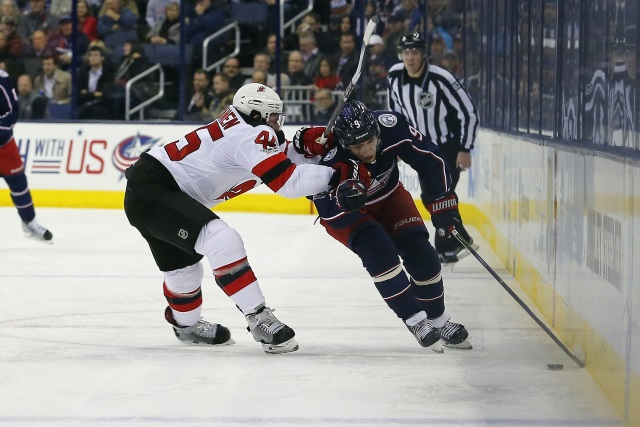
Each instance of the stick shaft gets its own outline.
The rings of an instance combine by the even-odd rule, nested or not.
[[[344,91],[337,104],[332,114],[319,142],[324,145],[339,113],[352,92],[360,77],[362,72],[362,68],[364,60],[364,54],[370,38],[376,28],[378,21],[377,15],[373,15],[366,26],[363,38],[363,43],[361,49],[358,66],[351,80]]]
[[[501,278],[455,229],[451,232],[454,236],[483,266],[498,282],[511,296],[529,315],[552,339],[580,368],[584,368],[585,363],[572,353],[562,342],[531,310],[518,296]]]

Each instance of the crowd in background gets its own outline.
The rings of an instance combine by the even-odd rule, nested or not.
[[[364,90],[361,96],[373,108],[384,107],[383,93],[386,89],[386,73],[390,66],[399,61],[396,50],[399,39],[406,31],[420,31],[428,39],[431,62],[445,67],[459,77],[462,69],[462,0],[336,0],[314,3],[313,10],[305,14],[281,40],[280,63],[277,65],[275,25],[275,0],[263,0],[268,12],[263,24],[240,27],[253,40],[266,40],[263,46],[252,43],[242,46],[241,54],[227,59],[218,70],[206,71],[202,68],[202,42],[231,20],[230,11],[236,0],[187,0],[184,34],[186,44],[193,47],[188,69],[184,109],[184,119],[202,121],[214,119],[229,104],[236,89],[247,82],[260,82],[279,90],[284,99],[301,98],[313,106],[313,119],[323,121],[330,115],[335,93],[346,86],[357,66],[360,51],[363,9],[365,20],[375,13],[381,19],[370,41],[363,70]],[[179,45],[181,33],[180,22],[181,5],[174,0],[1,0],[0,17],[0,66],[16,81],[21,107],[20,119],[48,119],[52,105],[70,104],[72,95],[72,66],[76,71],[76,119],[124,119],[124,89],[127,81],[153,65],[147,53],[154,45]],[[164,98],[155,104],[156,108],[178,112],[179,69],[165,64],[163,68],[169,85]],[[298,15],[309,5],[307,1],[290,0],[282,2],[286,19]],[[213,45],[213,57],[225,57],[233,48],[233,41],[221,36]],[[150,97],[143,82],[131,95],[134,104]],[[77,37],[72,37],[71,1],[77,1]],[[299,102],[290,108],[301,108]]]

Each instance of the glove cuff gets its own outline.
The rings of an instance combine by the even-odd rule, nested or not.
[[[437,214],[445,211],[454,210],[458,210],[458,202],[457,197],[453,194],[449,194],[429,203],[425,206],[431,215]]]

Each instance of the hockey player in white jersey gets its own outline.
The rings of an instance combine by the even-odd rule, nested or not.
[[[176,337],[185,342],[216,344],[233,344],[228,328],[200,318],[202,301],[201,285],[204,272],[201,260],[205,255],[218,284],[245,316],[249,330],[267,353],[287,353],[298,349],[293,330],[273,315],[274,310],[266,306],[262,291],[248,261],[242,238],[210,209],[229,199],[240,195],[263,183],[279,195],[291,198],[314,195],[331,189],[347,205],[352,204],[349,191],[340,191],[358,166],[352,163],[343,163],[334,168],[312,164],[296,165],[279,149],[285,138],[281,128],[284,120],[283,103],[275,91],[261,84],[251,83],[239,88],[232,103],[218,119],[162,147],[154,147],[126,171],[127,184],[124,206],[129,221],[147,241],[156,262],[164,277],[164,293],[168,303],[164,316],[173,327]]]

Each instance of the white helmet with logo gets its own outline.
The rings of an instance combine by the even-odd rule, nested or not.
[[[262,84],[256,83],[250,83],[241,87],[234,96],[232,105],[239,111],[244,114],[251,116],[253,111],[257,111],[265,122],[268,122],[270,115],[275,113],[280,116],[279,121],[280,127],[284,121],[283,110],[283,103],[278,94],[272,89]]]

